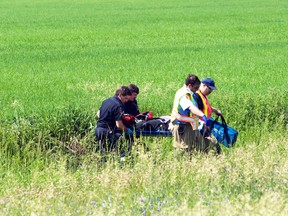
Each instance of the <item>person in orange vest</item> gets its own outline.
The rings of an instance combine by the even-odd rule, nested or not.
[[[206,78],[201,81],[201,84],[198,91],[194,94],[194,98],[197,103],[198,107],[205,115],[209,120],[211,125],[211,116],[213,112],[217,115],[222,115],[222,112],[214,107],[210,105],[207,96],[213,92],[213,90],[217,90],[214,80],[210,78]],[[216,147],[218,153],[220,153],[220,147],[218,143],[217,145],[217,140],[210,134],[209,129],[204,126],[204,120],[200,118],[199,122],[199,126],[198,128],[206,139],[205,140],[205,146],[207,147],[213,143]]]
[[[210,105],[207,96],[213,92],[213,90],[217,90],[214,80],[210,78],[206,78],[202,80],[202,81],[198,91],[194,94],[194,97],[197,103],[198,107],[207,117],[207,118],[211,118],[211,116],[213,112],[218,115],[222,115],[222,112],[219,110]]]
[[[202,111],[197,108],[197,104],[193,97],[194,93],[198,90],[201,82],[197,76],[192,74],[189,74],[185,81],[184,86],[177,91],[175,95],[174,100],[171,116],[171,123],[168,128],[171,130],[174,140],[173,147],[178,148],[188,148],[188,151],[194,150],[202,150],[201,144],[202,146],[203,137],[198,129],[198,121],[200,116],[207,125],[208,123],[208,119]]]

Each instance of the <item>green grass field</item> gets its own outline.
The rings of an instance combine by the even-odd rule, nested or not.
[[[250,1],[198,0],[154,0],[150,1],[136,0],[84,0],[80,1],[72,0],[0,0],[0,200],[0,215],[224,215],[288,215],[288,148],[287,135],[288,111],[287,72],[288,40],[288,1],[254,0]],[[173,150],[171,138],[142,138],[133,150],[133,157],[121,163],[114,154],[105,165],[99,163],[99,157],[93,133],[96,123],[95,114],[103,100],[113,95],[118,86],[134,83],[140,87],[138,101],[141,111],[153,111],[155,116],[170,115],[175,91],[182,86],[188,73],[194,73],[200,78],[213,77],[219,90],[209,96],[211,103],[222,111],[228,123],[240,132],[235,148],[228,149],[222,146],[223,153],[219,156],[201,154],[192,156]],[[143,143],[148,146],[149,152],[144,152]]]

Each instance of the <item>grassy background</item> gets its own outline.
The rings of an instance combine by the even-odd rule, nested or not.
[[[248,98],[257,102],[258,98],[263,98],[273,107],[275,95],[287,96],[286,86],[287,78],[285,71],[287,67],[287,43],[286,36],[287,28],[286,1],[228,1],[180,1],[176,3],[172,1],[111,1],[28,1],[1,1],[1,86],[1,116],[12,116],[16,107],[23,113],[50,113],[68,106],[84,106],[86,110],[96,111],[104,98],[111,96],[119,85],[134,82],[142,89],[139,99],[142,110],[153,110],[157,114],[170,114],[174,93],[183,83],[188,73],[194,73],[201,78],[212,76],[220,89],[210,97],[215,105],[219,105],[232,121],[237,117],[237,112],[244,112],[249,105]],[[153,97],[160,97],[165,100],[154,100]],[[282,110],[288,106],[280,103]]]
[[[219,206],[225,204],[227,211],[232,214],[267,213],[268,209],[273,209],[271,213],[287,213],[287,131],[287,62],[288,2],[283,0],[239,1],[185,0],[173,1],[90,0],[78,1],[74,0],[10,1],[0,0],[0,89],[1,193],[0,207],[6,214],[55,214],[59,211],[64,214],[91,214],[95,213],[112,214],[183,214],[190,212],[205,214],[226,213]],[[114,156],[105,168],[100,166],[92,132],[96,124],[95,114],[104,98],[112,96],[118,86],[132,82],[140,87],[139,103],[141,111],[152,110],[155,116],[169,115],[176,90],[181,87],[188,73],[195,73],[200,78],[213,77],[218,88],[209,98],[213,105],[221,109],[229,124],[240,131],[237,146],[233,149],[225,150],[220,158],[202,155],[193,157],[192,162],[187,156],[180,157],[172,150],[171,139],[143,139],[151,148],[150,154],[135,150],[135,159],[129,160],[121,169]],[[106,182],[103,187],[102,178]]]

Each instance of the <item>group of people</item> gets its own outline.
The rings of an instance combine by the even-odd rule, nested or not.
[[[128,142],[127,150],[130,151],[132,147],[133,141],[133,130],[123,123],[122,119],[124,114],[130,114],[135,116],[139,114],[139,110],[136,98],[139,93],[139,88],[134,84],[130,84],[127,86],[122,86],[117,89],[114,96],[103,101],[101,107],[97,113],[98,119],[97,126],[94,132],[99,145],[100,152],[103,156],[106,151],[118,150],[121,146],[118,146],[118,140],[124,135]]]
[[[208,101],[207,97],[213,90],[217,90],[214,80],[210,78],[205,78],[201,82],[197,76],[192,74],[189,74],[185,81],[184,86],[177,91],[174,99],[169,130],[170,129],[174,138],[173,146],[176,148],[182,148],[187,149],[190,151],[206,151],[211,144],[217,145],[217,143],[209,131],[209,126],[212,124],[210,119],[213,112],[218,115],[222,115],[221,111],[211,106]],[[98,118],[97,126],[95,130],[95,135],[99,145],[100,153],[103,155],[107,151],[117,150],[121,148],[122,143],[119,141],[121,137],[125,137],[126,141],[126,150],[131,151],[134,139],[133,136],[133,129],[123,123],[123,114],[129,114],[133,116],[140,114],[137,102],[137,97],[139,93],[139,88],[134,84],[130,84],[127,86],[122,86],[117,89],[114,96],[103,101],[101,106],[97,114]]]
[[[215,145],[215,150],[219,153],[220,148],[217,141],[209,131],[212,123],[211,116],[213,112],[218,115],[222,115],[221,111],[211,106],[208,100],[207,96],[212,93],[213,90],[217,90],[214,80],[210,78],[205,78],[201,82],[197,76],[192,74],[189,74],[185,81],[184,86],[177,91],[174,100],[172,112],[171,117],[171,124],[170,128],[172,132],[174,139],[173,147],[178,148],[187,148],[190,152],[191,150],[202,151],[207,151],[211,146]]]

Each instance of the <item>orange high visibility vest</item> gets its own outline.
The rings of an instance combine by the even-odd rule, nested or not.
[[[208,100],[206,96],[201,93],[199,89],[197,92],[201,98],[203,104],[203,108],[202,112],[209,118],[210,118],[212,113],[212,109],[211,105],[210,105]]]

